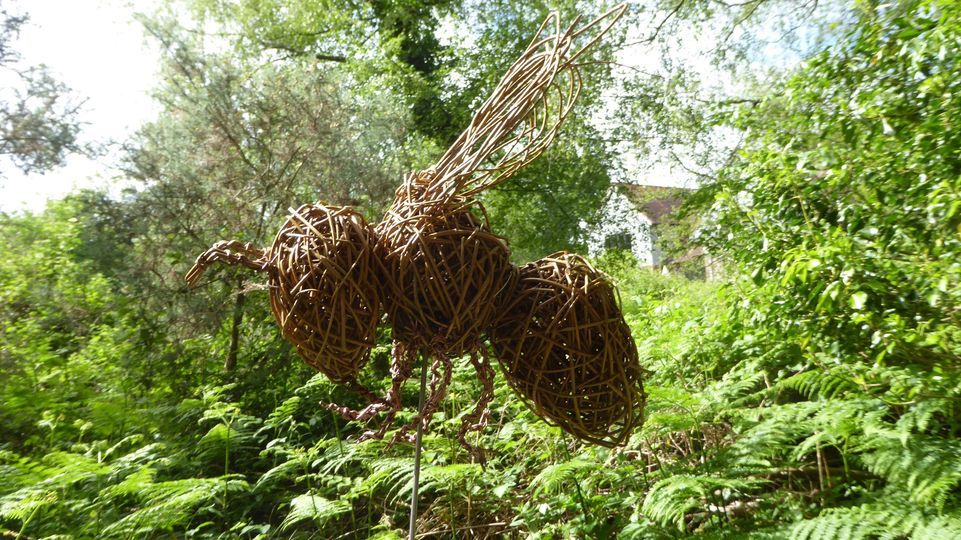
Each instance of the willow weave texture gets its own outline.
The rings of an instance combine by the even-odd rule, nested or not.
[[[623,4],[581,27],[579,18],[563,29],[556,14],[550,15],[457,140],[433,167],[407,176],[382,220],[372,227],[354,209],[316,203],[293,210],[268,250],[235,241],[219,242],[200,255],[185,279],[195,285],[206,268],[216,262],[241,266],[267,273],[271,308],[284,336],[310,366],[360,393],[369,404],[359,411],[331,403],[325,406],[354,421],[382,420],[361,438],[383,438],[403,404],[400,393],[421,356],[431,374],[428,399],[411,422],[394,433],[394,440],[408,440],[418,424],[426,428],[445,396],[455,362],[465,357],[475,369],[482,388],[478,401],[465,417],[457,437],[476,459],[484,460],[484,453],[466,440],[467,433],[482,430],[489,419],[495,376],[488,354],[492,350],[509,385],[543,418],[584,441],[607,446],[622,444],[643,417],[644,396],[636,347],[621,313],[613,283],[578,255],[558,253],[518,268],[511,264],[508,242],[493,233],[477,193],[503,182],[549,147],[565,118],[570,114],[582,83],[576,60],[608,31],[625,11]],[[378,325],[386,320],[393,332],[391,382],[384,396],[377,396],[357,381],[375,343]]]

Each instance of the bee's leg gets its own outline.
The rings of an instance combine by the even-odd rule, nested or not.
[[[401,440],[414,443],[414,436],[410,431],[416,431],[418,424],[426,428],[446,394],[446,389],[452,379],[452,363],[447,355],[435,353],[434,360],[431,365],[431,378],[429,395],[423,407],[412,421],[399,430],[392,439],[391,444]],[[443,367],[444,374],[440,373]]]
[[[488,423],[490,415],[489,405],[493,398],[493,386],[495,373],[489,361],[485,348],[481,346],[470,353],[470,360],[476,371],[479,379],[482,384],[482,390],[477,403],[472,412],[463,418],[458,434],[458,441],[478,463],[484,464],[486,460],[484,449],[466,442],[466,434],[470,431],[481,431]]]
[[[370,418],[382,411],[391,407],[386,398],[380,397],[375,394],[355,379],[349,379],[343,383],[349,388],[364,398],[369,403],[363,410],[356,410],[333,403],[321,402],[320,405],[328,410],[332,411],[349,420],[362,421]]]
[[[395,341],[392,351],[393,360],[390,371],[392,380],[390,389],[384,398],[378,398],[378,403],[373,403],[360,413],[358,420],[366,420],[381,412],[388,412],[379,429],[375,431],[371,430],[360,436],[359,441],[370,439],[382,439],[392,423],[397,413],[402,407],[402,384],[411,377],[417,354],[416,349],[411,349]]]

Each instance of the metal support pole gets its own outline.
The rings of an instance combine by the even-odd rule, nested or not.
[[[409,540],[414,540],[416,529],[416,522],[418,510],[418,494],[422,445],[423,422],[419,421],[417,426],[415,440],[415,449],[412,496],[411,494],[410,512]],[[428,365],[428,360],[425,356],[422,360],[420,387],[418,403],[418,415],[421,414],[424,406]]]

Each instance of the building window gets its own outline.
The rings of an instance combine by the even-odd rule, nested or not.
[[[606,236],[604,243],[605,250],[620,250],[631,251],[633,244],[633,235],[627,232],[622,232],[614,234]]]

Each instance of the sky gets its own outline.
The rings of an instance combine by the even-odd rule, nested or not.
[[[59,80],[72,88],[77,98],[86,101],[82,109],[82,140],[104,144],[114,140],[107,147],[107,155],[95,161],[72,155],[65,166],[43,174],[24,175],[7,162],[0,163],[0,211],[41,210],[49,198],[58,198],[75,189],[98,186],[117,186],[109,180],[116,175],[117,144],[157,114],[158,109],[149,96],[155,84],[160,53],[146,44],[140,25],[133,18],[135,11],[150,10],[155,0],[138,0],[135,7],[128,0],[17,0],[4,2],[4,8],[15,13],[26,13],[31,16],[14,45],[27,65],[46,64]]]

